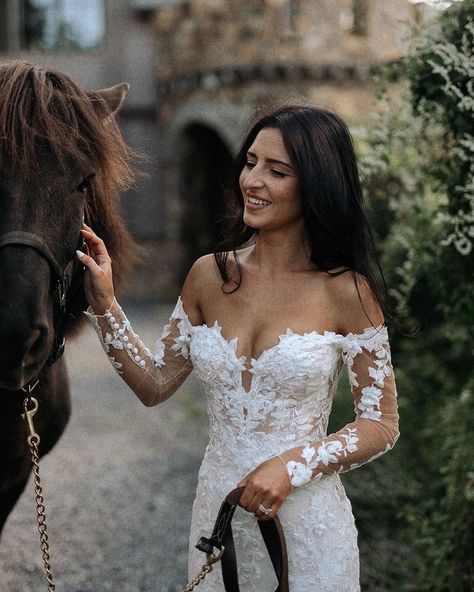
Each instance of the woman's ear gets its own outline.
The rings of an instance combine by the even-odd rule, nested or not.
[[[108,88],[95,91],[95,94],[99,96],[104,99],[110,109],[112,113],[116,113],[120,108],[130,87],[129,83],[123,82]]]

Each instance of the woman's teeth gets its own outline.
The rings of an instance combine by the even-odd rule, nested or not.
[[[271,204],[271,202],[266,200],[249,196],[248,198],[248,202],[255,205],[267,205]]]

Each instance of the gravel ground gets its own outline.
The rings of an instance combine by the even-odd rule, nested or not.
[[[78,340],[68,343],[66,356],[70,373],[73,401],[73,414],[68,428],[57,446],[41,463],[41,472],[45,493],[53,571],[57,592],[173,592],[181,590],[187,579],[186,561],[191,509],[199,466],[207,441],[207,425],[204,396],[196,381],[191,377],[174,397],[163,405],[151,408],[143,407],[114,371],[102,351],[93,329],[88,326]],[[37,592],[48,589],[43,572],[35,520],[33,485],[31,481],[7,523],[0,548],[0,590],[11,592]],[[152,344],[171,311],[171,306],[125,307],[134,327],[148,345]]]

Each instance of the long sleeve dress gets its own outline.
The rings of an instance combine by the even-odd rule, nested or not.
[[[374,459],[393,447],[399,435],[396,393],[386,326],[370,327],[360,334],[343,335],[328,331],[299,334],[288,329],[273,346],[247,364],[246,358],[237,356],[237,339],[226,340],[217,321],[213,326],[191,324],[179,298],[170,320],[157,344],[153,355],[134,332],[119,304],[115,301],[105,315],[96,316],[90,308],[87,313],[113,366],[145,405],[155,405],[167,399],[194,369],[206,392],[210,429],[209,442],[200,469],[192,516],[189,557],[189,577],[197,574],[206,557],[194,547],[200,536],[209,536],[223,497],[244,477],[264,461],[279,454],[283,456],[294,488],[278,512],[287,539],[290,591],[295,592],[356,592],[360,590],[357,533],[351,507],[339,475]],[[242,589],[263,592],[275,589],[276,579],[261,538],[254,515],[237,508],[233,526]],[[333,399],[343,364],[347,369],[354,401],[355,420],[328,437],[327,427]],[[224,592],[220,570],[214,570],[199,586],[200,592]],[[249,390],[243,388],[242,373],[249,368],[252,378]]]

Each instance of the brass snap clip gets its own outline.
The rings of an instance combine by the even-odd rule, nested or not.
[[[33,418],[37,411],[39,406],[36,398],[30,396],[25,399],[23,404],[24,406],[25,412],[21,417],[26,420],[28,429],[29,435],[27,440],[30,445],[34,444],[38,445],[40,441],[40,436],[36,433],[33,421]],[[33,407],[29,408],[29,403],[33,403]]]
[[[218,551],[217,555],[211,554],[207,554],[207,565],[211,566],[215,563],[216,563],[221,559],[223,554],[225,550],[225,548],[222,544],[222,546]]]

